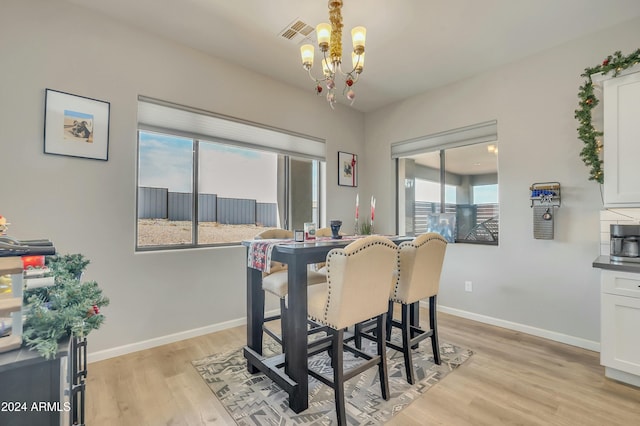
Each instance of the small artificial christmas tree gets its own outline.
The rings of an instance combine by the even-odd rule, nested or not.
[[[23,336],[26,345],[37,350],[46,359],[54,358],[57,352],[59,341],[70,336],[81,338],[87,337],[91,330],[98,329],[105,319],[100,312],[100,308],[109,304],[109,299],[103,295],[96,281],[89,281],[81,282],[81,277],[84,270],[89,263],[81,254],[46,257],[46,264],[51,270],[55,278],[55,284],[50,287],[25,290],[25,302],[26,312]]]

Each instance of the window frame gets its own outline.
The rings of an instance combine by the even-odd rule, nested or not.
[[[135,211],[136,219],[134,248],[136,252],[148,251],[230,246],[238,245],[240,242],[202,244],[197,243],[198,223],[198,179],[200,167],[198,160],[198,149],[194,148],[193,167],[193,210],[194,214],[191,244],[183,244],[143,246],[138,245],[139,225],[138,221],[139,201],[140,131],[151,132],[200,141],[216,143],[255,150],[275,153],[284,157],[287,168],[293,159],[317,160],[317,189],[318,221],[325,220],[324,201],[324,191],[326,187],[326,141],[321,138],[244,119],[146,96],[138,94],[137,122],[136,183],[136,206]],[[282,226],[289,226],[292,209],[290,197],[290,178],[288,174],[284,179],[285,192],[283,200],[278,199],[277,204],[283,203],[283,215],[287,222],[282,221]]]
[[[291,222],[291,199],[290,195],[291,183],[290,167],[292,159],[308,160],[317,162],[317,167],[312,167],[316,173],[317,213],[319,221],[322,216],[323,202],[322,192],[323,167],[324,159],[293,156],[288,153],[283,153],[272,149],[262,148],[252,145],[222,142],[213,138],[196,138],[186,135],[179,131],[152,130],[139,126],[137,133],[136,172],[136,201],[135,252],[145,252],[190,249],[212,248],[238,246],[242,242],[199,243],[198,238],[199,225],[200,221],[198,213],[199,204],[199,174],[201,169],[200,158],[200,143],[212,143],[225,146],[237,146],[238,148],[271,153],[281,156],[284,162],[283,170],[284,190],[284,198],[282,207],[283,215],[283,221],[282,226],[288,229]],[[140,185],[140,136],[142,132],[192,140],[192,183],[191,190],[192,196],[191,243],[162,244],[148,246],[139,244],[139,220],[138,216],[140,207],[139,191]]]
[[[497,141],[497,121],[492,121],[419,138],[392,144],[392,157],[395,161],[396,185],[396,233],[407,233],[417,235],[416,205],[417,201],[415,194],[416,180],[419,179],[439,184],[440,190],[439,212],[434,213],[446,213],[446,186],[448,185],[446,177],[446,154],[449,150]],[[399,162],[403,159],[408,159],[418,154],[426,154],[429,153],[438,153],[439,157],[438,176],[438,181],[422,178],[418,178],[417,173],[413,172],[415,166],[409,164],[401,166]],[[499,183],[497,178],[495,184],[498,189],[497,199],[496,203],[487,203],[496,206],[497,210],[498,231],[494,234],[489,223],[484,226],[485,230],[494,240],[482,240],[458,239],[457,231],[459,225],[456,220],[456,230],[454,239],[455,243],[498,246],[500,241],[499,234],[499,209],[500,205],[499,196]],[[407,206],[407,200],[411,200],[411,196],[401,194],[403,188],[412,188],[413,194],[413,200],[408,202],[413,203],[413,219],[407,217],[410,207]],[[458,219],[458,206],[465,206],[456,199],[456,218]],[[473,229],[485,223],[486,222],[476,222]],[[470,205],[479,206],[472,197]],[[414,175],[411,181],[406,173]],[[500,175],[496,167],[496,178]],[[437,145],[436,142],[445,142],[441,145]],[[472,194],[474,185],[470,185]],[[399,181],[402,177],[404,182]]]

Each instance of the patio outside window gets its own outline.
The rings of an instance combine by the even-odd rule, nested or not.
[[[495,121],[476,125],[398,143],[392,146],[392,155],[397,165],[398,221],[397,227],[399,235],[415,235],[432,231],[438,232],[453,242],[497,245],[499,241],[498,157],[497,130]]]
[[[140,251],[238,244],[269,228],[302,229],[304,222],[321,223],[321,185],[324,168],[324,142],[207,113],[144,98],[139,104],[136,249]],[[167,128],[165,123],[172,123],[172,128]]]

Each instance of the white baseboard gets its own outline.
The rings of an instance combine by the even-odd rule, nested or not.
[[[172,334],[113,348],[94,352],[89,352],[87,357],[89,363],[100,361],[148,349],[207,334],[216,332],[246,324],[246,316],[240,318],[231,320],[220,323]],[[279,313],[279,308],[265,312],[265,316],[270,316]]]
[[[605,376],[611,379],[632,385],[640,388],[640,376],[639,376],[609,367],[605,367]]]
[[[239,326],[246,324],[246,317],[237,319],[155,338],[96,352],[89,352],[88,357],[89,363],[100,361],[167,344]],[[529,334],[593,351],[600,352],[600,343],[564,334],[504,320],[449,307],[438,305],[438,311],[480,322]],[[280,311],[276,309],[265,313],[265,315],[274,315]],[[428,301],[420,301],[423,307],[428,308]]]
[[[521,332],[566,344],[597,352],[600,352],[600,343],[595,341],[588,340],[581,338],[560,333],[500,319],[440,305],[438,305],[438,311],[480,322],[504,328]],[[428,301],[421,301],[421,306],[428,308]]]
[[[242,318],[185,331],[138,342],[96,352],[88,352],[88,362],[91,363],[104,360],[163,345],[211,333],[246,324],[246,318]]]

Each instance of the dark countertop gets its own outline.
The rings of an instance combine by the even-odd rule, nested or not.
[[[23,345],[21,348],[6,352],[0,354],[0,373],[16,368],[35,364],[46,361],[34,348],[33,350]],[[56,359],[68,355],[69,345],[69,338],[62,340],[59,344]]]
[[[609,256],[602,255],[597,257],[594,261],[592,265],[595,268],[635,273],[640,273],[640,263],[626,262],[612,261]]]

